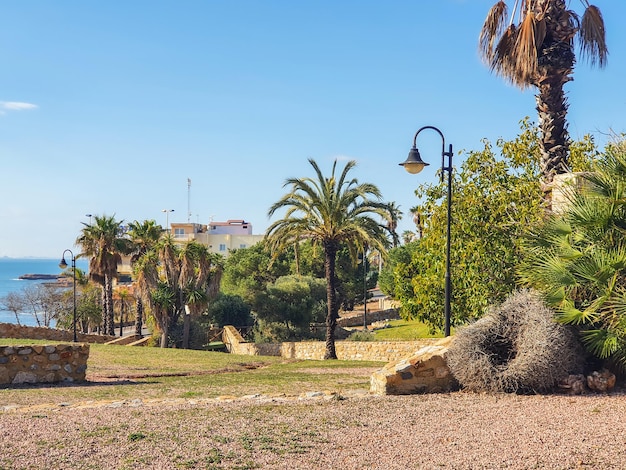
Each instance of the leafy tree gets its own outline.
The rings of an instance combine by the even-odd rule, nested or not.
[[[548,185],[556,174],[569,172],[568,154],[570,141],[567,129],[566,115],[568,106],[563,86],[571,80],[576,59],[573,38],[578,40],[581,56],[591,64],[603,67],[607,63],[608,50],[606,45],[604,24],[600,10],[586,1],[581,1],[585,8],[581,20],[573,10],[569,10],[564,0],[528,0],[516,2],[509,21],[507,2],[500,0],[492,7],[487,16],[480,35],[479,46],[485,61],[494,72],[521,89],[533,86],[538,90],[536,98],[541,134],[540,146],[541,152],[540,163],[544,185],[544,191],[548,192]]]
[[[252,326],[254,319],[252,318],[250,306],[240,297],[236,295],[220,294],[214,301],[210,302],[206,316],[206,322],[214,324],[221,327],[228,325],[232,325],[236,327]]]
[[[453,189],[451,239],[452,323],[457,325],[482,315],[490,304],[502,302],[518,285],[517,269],[524,255],[523,242],[529,228],[539,223],[545,216],[541,201],[540,170],[539,130],[527,121],[522,121],[522,134],[512,141],[498,140],[499,156],[486,140],[482,150],[470,152],[458,171],[453,172]],[[445,184],[423,184],[415,193],[423,200],[412,212],[423,214],[423,237],[396,253],[393,249],[390,258],[397,260],[385,270],[380,284],[401,303],[401,314],[406,318],[417,318],[427,323],[433,331],[443,327],[444,277],[447,216]],[[572,152],[580,162],[586,161],[585,155],[595,151],[587,138],[581,143],[572,143]],[[411,257],[410,264],[405,261],[408,253]]]
[[[221,292],[228,295],[237,295],[255,311],[260,307],[259,295],[266,290],[266,286],[282,276],[290,274],[290,263],[293,258],[291,249],[284,250],[273,259],[268,247],[265,243],[258,243],[247,248],[233,250],[224,263],[224,270],[221,281]]]
[[[306,276],[290,275],[278,278],[275,282],[268,285],[263,295],[263,301],[260,309],[255,313],[258,321],[256,329],[255,338],[261,341],[269,340],[276,341],[287,341],[310,337],[310,324],[324,319],[326,285],[324,280]],[[281,324],[282,328],[276,328],[276,324]]]
[[[127,233],[130,239],[131,243],[130,261],[132,267],[143,256],[155,248],[160,238],[163,231],[162,227],[157,224],[155,220],[145,220],[141,222],[135,221],[128,224],[129,229]],[[136,295],[135,336],[142,337],[144,310],[142,296]]]
[[[271,224],[266,233],[272,252],[276,254],[303,239],[309,239],[322,247],[325,259],[325,277],[327,285],[326,348],[325,359],[336,359],[335,342],[334,336],[338,314],[336,264],[337,252],[344,243],[355,260],[358,251],[365,246],[378,250],[382,253],[386,252],[387,240],[383,229],[371,216],[384,217],[387,205],[379,201],[381,197],[379,190],[375,185],[367,183],[359,183],[356,178],[348,179],[350,170],[357,164],[353,161],[348,162],[339,176],[335,175],[337,160],[333,164],[331,176],[325,178],[316,162],[309,160],[316,174],[316,178],[288,178],[284,186],[290,186],[290,191],[270,207],[267,215],[272,216],[279,210],[286,209],[284,217]]]
[[[83,249],[79,256],[89,256],[89,275],[91,279],[102,286],[102,299],[104,328],[105,334],[114,335],[113,298],[113,279],[117,277],[117,266],[121,260],[121,256],[130,252],[130,241],[123,236],[122,221],[117,221],[114,216],[94,216],[95,224],[85,224],[75,243]]]
[[[557,310],[557,318],[564,323],[578,325],[584,342],[591,352],[601,359],[609,359],[626,368],[626,151],[626,141],[608,146],[603,158],[596,162],[591,171],[583,174],[581,183],[575,191],[572,187],[570,202],[562,213],[552,215],[536,230],[529,241],[527,258],[520,271],[524,283],[543,292],[548,303]]]

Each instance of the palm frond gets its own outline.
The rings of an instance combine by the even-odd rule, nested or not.
[[[484,23],[479,36],[479,50],[484,60],[487,64],[491,64],[494,58],[495,50],[494,45],[497,39],[501,36],[504,31],[508,8],[505,2],[501,0],[496,3],[490,10]]]
[[[604,329],[596,329],[592,330],[586,330],[581,332],[582,341],[589,350],[599,358],[606,359],[615,353],[619,347],[619,338],[609,331]]]
[[[579,35],[581,56],[593,66],[598,65],[601,69],[606,65],[608,54],[608,48],[606,42],[606,36],[603,18],[599,9],[595,5],[590,5],[585,9],[580,26]]]

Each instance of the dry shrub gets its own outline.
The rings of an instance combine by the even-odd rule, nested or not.
[[[570,327],[555,322],[553,313],[543,302],[536,292],[524,290],[513,294],[501,305],[491,309],[487,315],[457,332],[447,354],[447,363],[456,379],[467,390],[483,392],[541,393],[553,390],[560,379],[572,373],[580,373],[584,364],[583,352],[576,332]]]

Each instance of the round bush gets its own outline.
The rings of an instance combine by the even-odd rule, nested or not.
[[[557,385],[559,380],[573,373],[581,373],[584,362],[583,352],[576,332],[570,327],[555,322],[553,311],[546,306],[537,293],[530,291],[521,291],[511,295],[505,302],[474,323],[458,330],[447,354],[447,363],[453,375],[465,389],[480,392],[537,393],[552,391]]]

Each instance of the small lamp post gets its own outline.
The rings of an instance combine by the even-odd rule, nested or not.
[[[60,261],[59,266],[62,269],[66,269],[68,266],[65,259],[65,253],[69,252],[71,256],[71,264],[73,275],[73,342],[77,342],[77,316],[76,293],[76,259],[72,251],[68,249],[65,249],[62,255],[62,260]]]
[[[416,146],[416,141],[419,134],[424,130],[428,129],[436,131],[442,138],[442,154],[441,178],[443,183],[444,172],[447,172],[447,227],[446,250],[445,292],[445,303],[444,312],[445,320],[444,333],[446,337],[450,335],[450,314],[451,292],[450,258],[451,238],[451,207],[452,185],[452,162],[453,152],[451,143],[447,152],[445,149],[445,138],[442,132],[438,128],[431,126],[422,126],[416,133],[413,140],[413,145],[405,162],[398,164],[404,166],[405,170],[412,174],[416,174],[422,171],[424,167],[430,165],[422,160],[419,151]],[[445,157],[448,157],[447,167]]]

